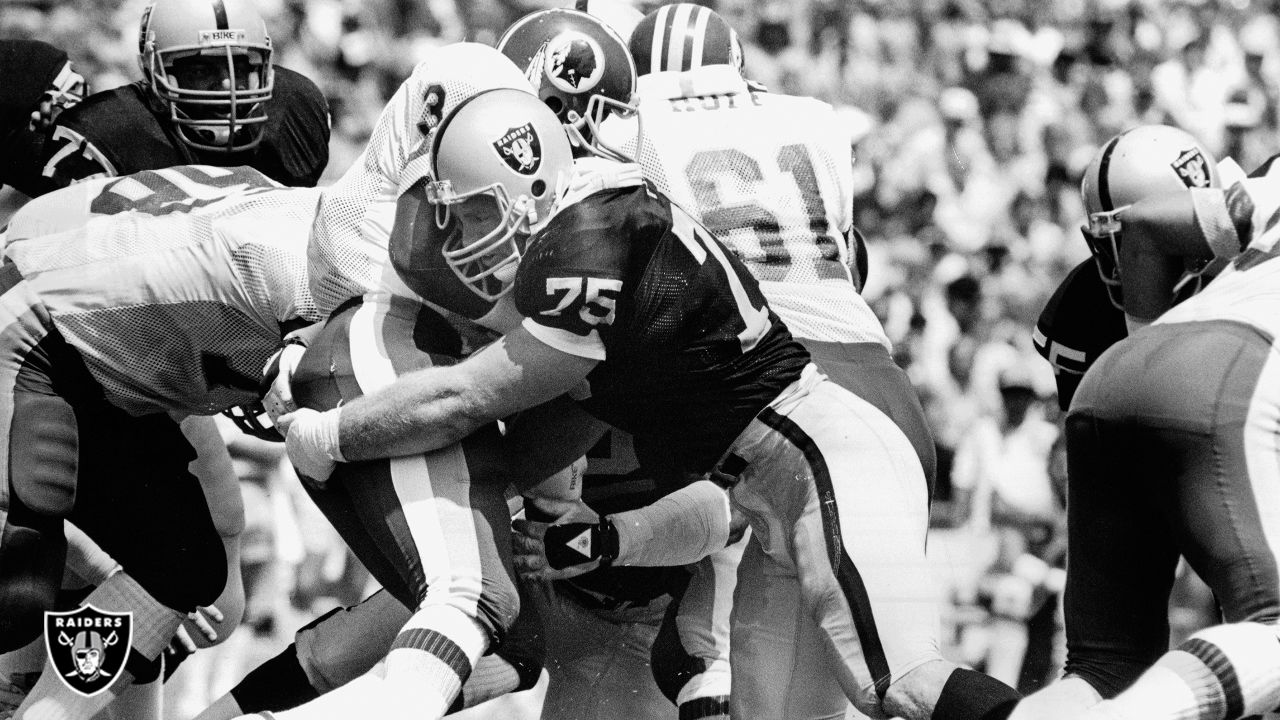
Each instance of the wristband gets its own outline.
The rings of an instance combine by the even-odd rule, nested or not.
[[[613,524],[607,517],[596,524],[584,523],[570,523],[549,526],[544,537],[544,546],[548,564],[552,569],[560,569],[599,560],[602,566],[609,566],[617,556],[619,543],[617,531]]]

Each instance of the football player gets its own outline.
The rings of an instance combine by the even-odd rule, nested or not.
[[[631,37],[631,52],[639,64],[638,111],[618,113],[603,125],[603,143],[640,159],[646,178],[726,243],[759,281],[765,298],[827,374],[889,416],[913,443],[931,488],[935,463],[932,439],[910,382],[888,355],[889,342],[876,318],[856,289],[865,274],[865,257],[851,223],[852,194],[850,142],[829,105],[810,99],[763,93],[749,86],[742,73],[741,51],[736,34],[719,14],[698,5],[678,4],[660,8],[639,22]],[[665,692],[686,717],[717,717],[729,714],[729,616],[738,561],[748,542],[742,541],[699,563],[676,613],[672,611],[651,662]],[[792,677],[785,689],[748,683],[738,689],[741,704],[764,716],[840,717],[848,703],[838,684],[818,685],[826,673],[808,671],[804,663],[823,654],[806,643],[820,641],[811,634],[772,636],[765,627],[739,629],[738,662],[756,665],[750,676]],[[769,566],[770,597],[748,599],[773,606],[773,614],[802,615],[795,578]],[[767,561],[752,557],[749,568]],[[681,52],[653,52],[664,46]]]
[[[412,371],[380,390],[325,412],[303,409],[281,418],[294,466],[313,483],[325,483],[339,462],[405,455],[447,446],[490,421],[571,392],[585,410],[660,449],[678,469],[731,484],[733,502],[748,516],[768,551],[795,562],[819,632],[828,637],[828,667],[854,703],[872,713],[912,718],[979,717],[1012,701],[1008,688],[944,661],[937,655],[935,598],[923,576],[927,489],[916,450],[882,412],[823,377],[766,303],[750,273],[695,220],[643,181],[638,167],[600,161],[574,171],[569,143],[555,115],[532,94],[497,88],[480,93],[443,117],[432,133],[423,174],[401,192],[391,245],[409,247],[424,260],[441,256],[481,301],[515,306],[514,322],[501,338],[456,365]],[[716,482],[700,481],[675,493],[697,512],[695,521],[649,537],[636,523],[578,524],[562,547],[624,562],[647,553],[669,564],[694,561],[725,544],[729,530],[728,498]],[[363,687],[365,703],[378,697],[379,685]]]
[[[494,464],[474,447],[457,446],[423,457],[355,464],[345,469],[352,481],[310,491],[379,582],[413,613],[407,624],[399,614],[351,612],[299,633],[296,644],[233,696],[240,711],[274,710],[266,678],[286,678],[300,699],[333,690],[312,702],[276,714],[283,719],[326,716],[370,707],[364,693],[372,683],[390,688],[378,696],[377,713],[441,714],[471,698],[458,692],[486,651],[497,648],[507,659],[505,689],[531,686],[539,672],[520,670],[519,647],[499,648],[519,606],[510,573],[509,516],[502,494],[506,484],[480,483],[483,468]],[[427,135],[450,109],[466,102],[481,87],[497,86],[533,93],[522,72],[491,48],[465,43],[446,47],[420,64],[393,97],[377,123],[366,151],[337,183],[325,191],[309,251],[313,292],[326,312],[337,311],[295,372],[284,366],[279,377],[294,381],[267,401],[273,412],[295,403],[293,392],[310,384],[314,391],[298,398],[322,409],[376,388],[407,368],[431,365],[486,340],[482,324],[496,324],[504,313],[466,289],[440,255],[429,257],[408,246],[389,244],[398,194],[408,179],[417,180],[431,159]],[[407,268],[437,295],[447,297],[452,325],[418,325],[418,319],[438,317],[422,304],[422,285],[403,283],[395,268]],[[334,690],[382,656],[386,664]],[[539,148],[512,145],[506,157],[529,156]],[[533,473],[539,462],[521,451],[520,470]],[[385,518],[367,510],[399,505],[404,511]],[[330,360],[348,374],[331,387]],[[342,648],[339,643],[350,637],[361,638],[360,647]],[[306,648],[327,647],[319,661]],[[354,333],[375,343],[348,341]],[[475,444],[494,443],[481,434]]]
[[[1235,718],[1271,712],[1280,705],[1280,574],[1277,570],[1280,530],[1280,468],[1276,467],[1275,429],[1280,410],[1274,364],[1274,255],[1277,177],[1265,175],[1220,186],[1212,157],[1191,137],[1173,128],[1143,127],[1118,135],[1101,148],[1087,172],[1083,188],[1091,217],[1087,234],[1112,297],[1134,332],[1092,361],[1072,399],[1068,419],[1068,564],[1065,604],[1068,653],[1065,679],[1022,701],[1014,718]],[[1227,623],[1200,631],[1168,654],[1168,599],[1179,555],[1211,586]],[[1223,272],[1197,294],[1177,304],[1206,269]]]
[[[118,573],[105,566],[86,602],[102,610],[134,612],[135,631],[128,661],[117,677],[140,677],[188,614],[220,597],[229,575],[223,539],[242,519],[234,482],[227,497],[212,503],[187,466],[197,455],[173,416],[203,415],[256,399],[260,368],[289,328],[319,320],[306,289],[305,246],[319,193],[313,190],[286,191],[255,170],[192,166],[83,183],[38,200],[15,216],[4,260],[6,391],[0,404],[7,455],[0,546],[1,639],[6,650],[20,647],[41,631],[40,612],[52,608],[63,572],[63,520],[71,520],[123,568]],[[49,665],[17,716],[89,717],[126,686],[116,680],[107,692],[87,698],[73,694]],[[83,219],[81,225],[45,236],[28,231],[65,223],[50,212]]]
[[[1094,157],[1082,183],[1082,198],[1089,222],[1080,229],[1093,257],[1074,268],[1059,286],[1043,310],[1033,334],[1036,349],[1054,368],[1061,410],[1067,410],[1083,374],[1106,349],[1127,335],[1119,272],[1116,213],[1143,198],[1177,192],[1192,187],[1227,187],[1244,178],[1242,170],[1229,158],[1216,163],[1206,149],[1190,135],[1172,126],[1149,125],[1133,128],[1110,139]],[[1188,277],[1188,282],[1199,282],[1203,277]],[[1237,212],[1245,210],[1236,203]]]
[[[265,24],[250,0],[156,0],[143,11],[137,52],[143,80],[88,96],[78,107],[59,116],[46,143],[41,192],[90,177],[115,176],[178,165],[251,166],[283,185],[314,187],[328,162],[329,122],[327,102],[317,87],[303,75],[271,64],[274,52]]]
[[[542,707],[542,718],[666,718],[672,708],[654,681],[650,663],[651,649],[673,589],[684,586],[688,573],[682,568],[608,567],[573,578],[529,583],[529,598],[537,607],[545,628],[548,683]],[[593,3],[589,14],[565,8],[534,12],[517,21],[499,38],[498,49],[523,69],[545,103],[554,111],[569,135],[577,158],[596,154],[601,119],[616,109],[630,114],[637,77],[626,41],[595,13],[602,13],[624,27],[633,27],[644,16],[627,6]],[[630,435],[612,428],[590,453],[582,491],[585,502],[602,512],[616,512],[646,506],[684,482],[639,469]],[[520,570],[530,549],[520,547],[525,538],[517,535],[516,564]],[[527,516],[538,517],[535,503],[526,503]],[[571,73],[583,79],[570,83],[568,64],[579,68]],[[635,15],[629,23],[626,9]]]

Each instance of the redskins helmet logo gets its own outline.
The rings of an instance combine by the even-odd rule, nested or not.
[[[1192,148],[1180,154],[1172,165],[1184,184],[1189,188],[1205,188],[1210,186],[1210,173],[1207,160],[1198,148]]]
[[[541,145],[538,135],[531,122],[508,129],[501,137],[492,143],[498,154],[513,171],[525,175],[534,175],[539,169],[541,162]]]
[[[595,40],[582,33],[574,31],[566,31],[547,42],[544,58],[545,74],[552,84],[562,91],[575,94],[586,93],[595,87],[604,76],[604,53]]]

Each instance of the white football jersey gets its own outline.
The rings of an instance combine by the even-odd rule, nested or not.
[[[1208,320],[1229,320],[1245,323],[1261,330],[1276,342],[1280,342],[1280,261],[1280,204],[1280,163],[1262,177],[1247,179],[1227,190],[1227,206],[1236,228],[1248,227],[1248,235],[1239,239],[1244,248],[1217,277],[1196,295],[1174,307],[1159,317],[1155,323],[1190,322]]]
[[[458,43],[435,50],[417,65],[389,102],[376,123],[365,150],[341,178],[323,192],[320,213],[308,253],[313,295],[321,311],[327,315],[345,301],[374,291],[422,300],[398,278],[389,260],[389,239],[394,223],[398,196],[430,173],[430,142],[427,133],[463,100],[486,88],[515,87],[533,92],[526,78],[514,65],[487,46],[471,43]]]
[[[287,322],[322,320],[311,299],[306,274],[306,249],[321,191],[309,188],[283,188],[251,168],[182,166],[121,177],[91,180],[56,191],[23,208],[14,219],[15,232],[3,252],[46,308],[57,330],[78,351],[113,403],[135,415],[167,410],[203,415],[256,400],[263,364],[278,348]],[[56,233],[32,235],[36,228]]]
[[[757,279],[770,305],[797,337],[822,341],[890,343],[877,318],[852,284],[847,236],[852,226],[852,158],[849,133],[841,129],[832,106],[814,99],[753,91],[731,66],[710,66],[683,73],[655,73],[639,78],[639,139],[635,118],[611,117],[602,127],[602,140],[634,157],[639,143],[638,157],[646,176],[668,197],[696,217],[741,258]]]

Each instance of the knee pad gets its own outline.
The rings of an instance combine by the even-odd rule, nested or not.
[[[30,643],[42,633],[44,611],[55,609],[65,560],[65,540],[61,532],[62,520],[42,519],[34,524],[41,527],[27,527],[15,524],[11,516],[0,536],[0,608],[5,608],[0,614],[0,652],[10,652]]]
[[[71,406],[61,397],[28,392],[14,393],[13,422],[9,433],[10,468],[21,468],[20,472],[12,473],[10,479],[12,490],[19,500],[34,513],[65,518],[71,511],[75,504],[79,449],[76,418]]]

